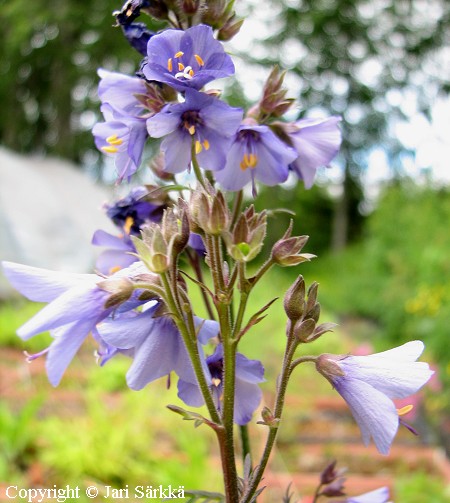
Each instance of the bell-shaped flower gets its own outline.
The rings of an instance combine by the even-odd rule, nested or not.
[[[216,179],[226,190],[236,191],[241,189],[251,181],[255,193],[255,179],[265,185],[273,186],[286,181],[289,173],[289,166],[297,157],[297,153],[283,142],[265,125],[249,125],[243,124],[239,129],[230,148],[224,169],[214,175]]]
[[[165,137],[161,144],[161,149],[164,153],[165,171],[172,173],[178,173],[188,169],[192,158],[192,151],[193,145],[201,168],[215,171],[224,168],[229,147],[242,119],[243,110],[228,106],[225,102],[205,93],[187,89],[185,93],[185,102],[167,105],[158,113],[147,120],[147,127],[149,135],[156,138]]]
[[[359,425],[364,443],[368,445],[372,437],[378,450],[382,454],[388,454],[400,422],[399,415],[403,412],[396,409],[393,399],[405,398],[417,392],[430,378],[433,374],[427,363],[416,361],[423,351],[425,345],[420,341],[412,341],[401,346],[384,352],[366,356],[339,356],[327,354],[321,355],[316,362],[317,370],[323,374],[346,401],[350,408],[353,416]]]
[[[199,90],[206,84],[216,79],[226,77],[234,74],[234,65],[231,59],[225,52],[221,43],[214,38],[212,28],[205,25],[197,25],[185,31],[170,29],[164,31],[151,37],[147,46],[147,59],[142,68],[143,75],[150,81],[162,82],[180,91],[184,91],[189,88]]]
[[[105,122],[98,123],[94,126],[93,131],[97,148],[103,153],[110,157],[114,158],[116,167],[118,174],[118,183],[122,182],[124,178],[130,179],[140,166],[145,143],[148,137],[145,119],[128,115],[123,115],[116,111],[107,103],[102,105],[101,110],[105,118]]]
[[[388,503],[389,497],[389,490],[386,486],[358,496],[350,497],[344,501],[346,503]]]
[[[288,135],[291,143],[298,155],[296,159],[290,166],[292,169],[304,183],[306,188],[310,188],[313,184],[317,168],[328,165],[337,154],[342,141],[341,132],[338,125],[342,118],[335,116],[324,119],[314,119],[312,118],[302,119],[294,123],[286,124],[283,128]]]
[[[258,384],[264,381],[264,368],[261,362],[257,360],[250,360],[240,353],[236,353],[235,396],[234,423],[241,425],[245,425],[250,421],[254,412],[259,405],[262,397],[262,392]],[[216,347],[214,354],[206,358],[206,363],[208,371],[207,375],[215,404],[219,412],[221,411],[223,399],[223,381],[224,375],[223,360],[224,356],[222,343]],[[192,379],[187,379],[180,376],[178,384],[178,397],[188,405],[198,407],[204,404],[200,390],[196,381]]]
[[[5,275],[12,285],[29,300],[48,303],[44,308],[18,329],[17,333],[24,341],[48,329],[54,339],[49,348],[29,358],[31,359],[47,353],[46,368],[49,380],[54,387],[58,385],[67,367],[89,333],[94,329],[96,324],[108,316],[123,302],[120,309],[134,308],[138,302],[133,295],[132,284],[128,280],[142,273],[150,274],[141,263],[137,263],[119,272],[107,279],[95,274],[71,274],[37,268],[9,262],[2,262]]]
[[[140,390],[149,383],[174,371],[180,378],[196,382],[195,374],[182,338],[173,320],[166,314],[160,314],[159,303],[149,303],[141,313],[134,312],[118,318],[111,318],[100,324],[97,329],[102,339],[111,346],[132,355],[133,361],[127,373],[127,385],[134,390]],[[203,361],[206,371],[201,345],[206,343],[209,339],[218,335],[219,329],[217,322],[194,317],[194,322],[198,331],[197,336],[198,351]]]

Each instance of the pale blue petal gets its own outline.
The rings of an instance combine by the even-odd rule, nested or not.
[[[2,266],[6,277],[13,287],[30,300],[37,302],[50,302],[71,288],[85,284],[90,284],[101,279],[93,274],[84,274],[68,273],[48,270],[10,262],[3,261]]]
[[[33,317],[18,329],[17,333],[22,339],[27,339],[39,333],[56,328],[77,321],[82,317],[84,319],[97,319],[105,309],[104,304],[110,293],[91,286],[78,286],[66,291],[47,305]]]
[[[390,447],[398,429],[399,421],[398,415],[394,403],[384,394],[365,382],[350,378],[340,377],[333,381],[335,387],[348,404],[354,417],[360,428],[365,445],[368,445],[371,436],[380,454],[388,455]]]
[[[264,376],[264,368],[262,364],[259,360],[251,360],[247,358],[241,353],[236,353],[236,377],[243,381],[250,383],[259,383],[265,381]]]
[[[234,422],[239,425],[245,425],[250,421],[254,412],[258,407],[262,398],[262,392],[258,386],[243,380],[236,377],[235,390]]]
[[[346,503],[388,503],[389,497],[389,491],[388,487],[383,487],[356,497],[351,497],[346,500]]]
[[[82,319],[59,328],[51,332],[54,340],[50,346],[46,361],[46,369],[49,381],[55,387],[59,384],[64,373],[68,366],[86,338],[95,325],[95,321],[91,319]]]
[[[339,361],[339,365],[350,378],[364,381],[385,394],[392,399],[407,397],[415,393],[429,380],[433,373],[429,368],[428,364],[423,362],[408,362],[388,359],[380,356],[376,358],[363,356],[351,356]]]

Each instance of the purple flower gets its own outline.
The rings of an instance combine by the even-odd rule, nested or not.
[[[68,365],[90,332],[94,329],[96,324],[113,312],[113,308],[105,305],[111,294],[106,288],[114,284],[115,280],[134,276],[143,272],[148,273],[141,263],[135,264],[128,269],[122,270],[106,280],[94,274],[70,274],[42,269],[9,262],[3,262],[5,275],[12,285],[22,294],[32,301],[49,303],[43,309],[17,330],[17,334],[24,340],[28,339],[42,332],[49,330],[54,340],[48,348],[36,356],[47,353],[46,367],[49,380],[54,387],[58,385]],[[135,307],[137,302],[129,301],[129,308]],[[125,304],[120,307],[126,309]]]
[[[320,356],[316,363],[317,369],[327,378],[346,401],[361,430],[363,441],[367,447],[372,437],[378,450],[381,454],[388,454],[399,425],[399,414],[392,400],[407,397],[415,393],[429,380],[433,373],[426,362],[415,362],[425,348],[421,341],[413,341],[398,347],[384,352],[366,356],[338,356],[326,354]]]
[[[144,95],[146,92],[146,84],[142,79],[115,72],[111,72],[100,68],[98,72],[100,79],[98,90],[99,97],[103,105],[107,103],[113,110],[121,115],[128,115],[133,117],[137,117],[141,116],[144,110],[142,104],[136,97],[136,95]]]
[[[255,179],[268,186],[273,186],[286,180],[289,173],[289,164],[297,158],[297,153],[278,138],[267,126],[249,125],[241,125],[229,150],[226,164],[224,169],[215,174],[215,178],[225,189],[234,191],[242,189],[249,182],[255,183]]]
[[[165,83],[178,90],[183,91],[189,88],[199,90],[208,82],[234,74],[234,66],[232,60],[225,52],[221,43],[214,38],[212,28],[205,25],[198,25],[184,31],[169,29],[150,38],[147,48],[147,54],[148,58],[142,69],[144,76],[149,80]]]
[[[139,259],[135,255],[131,255],[131,253],[136,254],[136,250],[128,234],[122,234],[118,236],[115,236],[102,230],[97,230],[92,237],[92,244],[96,246],[107,247],[98,257],[95,264],[96,270],[100,273],[109,276],[124,268],[128,267]]]
[[[98,149],[108,156],[115,159],[115,165],[118,172],[118,183],[122,182],[124,178],[130,179],[140,166],[143,151],[147,137],[147,133],[145,119],[135,118],[131,116],[121,115],[113,110],[109,104],[103,104],[101,109],[106,120],[106,122],[96,124],[93,129],[93,133],[95,137],[95,142]]]
[[[345,500],[345,503],[388,503],[389,497],[389,490],[387,487],[383,487],[376,490],[366,493],[359,496],[351,497]]]
[[[148,30],[148,29],[144,23],[128,23],[122,25],[122,30],[126,38],[132,47],[144,56],[148,55],[147,54],[147,46],[148,42],[154,33]]]
[[[169,374],[174,371],[180,378],[196,382],[196,378],[181,336],[175,324],[169,316],[158,313],[159,304],[151,302],[148,308],[139,313],[134,312],[120,318],[110,319],[99,325],[97,329],[102,339],[111,346],[123,351],[127,351],[133,358],[133,362],[127,373],[127,384],[131,389],[139,390],[152,381]],[[219,330],[217,322],[209,320],[204,320],[194,317],[195,324],[198,329],[198,346],[200,355],[202,356],[201,344],[205,344],[210,338],[217,336]]]
[[[289,136],[289,139],[298,155],[297,159],[290,166],[304,183],[306,188],[311,188],[317,168],[327,165],[337,154],[339,150],[341,142],[341,133],[338,124],[342,118],[334,116],[326,119],[303,119],[291,124],[287,124],[283,127]]]
[[[113,204],[109,204],[105,205],[106,213],[109,218],[113,221],[115,225],[128,234],[139,236],[143,225],[150,222],[160,222],[165,208],[167,207],[167,204],[160,202],[150,202],[147,197],[149,195],[147,189],[141,185],[132,189],[127,196],[117,201]]]
[[[222,169],[225,165],[227,153],[235,133],[242,119],[242,110],[238,108],[233,108],[213,96],[186,88],[184,103],[170,104],[165,106],[162,111],[147,120],[147,125],[149,136],[157,138],[165,136],[160,148],[164,152],[165,170],[172,173],[178,173],[187,169],[191,161],[191,153],[193,142],[200,165],[205,169],[216,171]]]
[[[257,384],[264,381],[264,369],[260,361],[247,359],[244,355],[237,353],[236,358],[235,406],[234,415],[234,423],[241,425],[247,424],[251,419],[254,412],[259,405],[262,397],[262,392]],[[219,343],[213,355],[209,356],[206,360],[208,371],[208,380],[211,384],[211,388],[214,400],[217,408],[220,413],[223,396],[223,346]],[[199,388],[195,380],[191,379],[180,378],[178,385],[178,395],[187,405],[198,407],[203,405],[203,399]]]

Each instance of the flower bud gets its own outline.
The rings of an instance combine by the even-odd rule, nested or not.
[[[207,184],[205,188],[199,188],[195,190],[191,198],[189,207],[194,225],[192,231],[197,232],[195,225],[206,234],[213,235],[219,235],[228,229],[231,221],[231,214],[222,192],[218,191],[216,192],[212,186]]]
[[[219,31],[218,34],[218,40],[224,41],[228,41],[232,39],[240,30],[244,21],[243,19],[239,19],[233,14],[225,23]]]
[[[289,319],[295,322],[301,318],[304,312],[305,308],[305,283],[303,277],[300,275],[295,282],[289,289],[286,293],[284,300],[284,308],[287,315]]]
[[[102,290],[112,293],[111,294],[106,301],[104,306],[106,309],[118,306],[129,299],[134,291],[132,282],[127,278],[109,278],[96,284]]]
[[[243,262],[249,262],[258,255],[262,248],[266,233],[267,217],[266,212],[256,213],[253,206],[250,206],[238,219],[232,232],[224,232],[223,237],[226,244],[228,252],[235,260]]]
[[[320,373],[326,378],[332,382],[334,378],[343,376],[346,374],[344,372],[337,362],[345,358],[347,356],[343,355],[322,354],[317,358],[316,363],[316,370]]]
[[[195,14],[196,13],[198,9],[200,4],[200,0],[182,0],[181,5],[182,11],[186,14],[191,16]]]
[[[294,334],[297,339],[301,342],[307,342],[309,338],[314,331],[316,326],[316,322],[310,318],[304,320],[300,320],[295,324],[294,329]]]

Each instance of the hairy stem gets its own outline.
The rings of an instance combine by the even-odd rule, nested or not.
[[[291,372],[291,364],[296,348],[298,344],[291,329],[287,339],[286,348],[276,397],[275,406],[273,414],[275,419],[280,419],[283,411],[285,396]],[[278,433],[278,428],[271,427],[268,434],[264,450],[259,464],[252,478],[252,482],[241,500],[242,503],[249,503],[258,487],[263,475]]]

